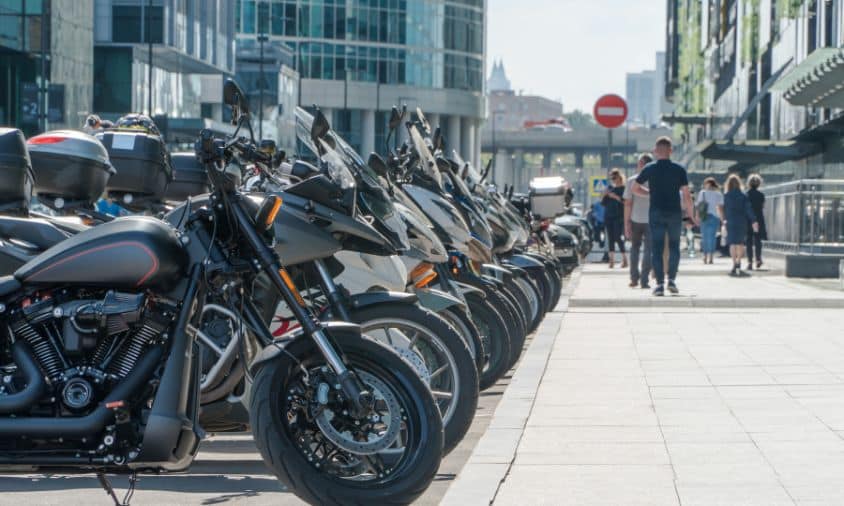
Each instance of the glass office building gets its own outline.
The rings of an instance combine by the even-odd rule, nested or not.
[[[388,114],[393,105],[405,103],[410,108],[423,107],[431,122],[442,126],[449,146],[457,148],[468,157],[477,157],[479,150],[479,124],[484,115],[485,0],[429,0],[425,1],[391,0],[237,0],[235,7],[235,22],[238,35],[238,47],[255,47],[259,35],[267,35],[270,44],[284,45],[293,55],[295,67],[302,78],[300,104],[309,106],[315,104],[332,114],[333,126],[363,152],[382,151]]]
[[[105,117],[133,112],[145,112],[169,118],[220,118],[222,76],[234,74],[234,18],[228,14],[234,12],[235,0],[96,0],[94,8],[94,109]],[[152,66],[152,83],[149,79],[150,59]],[[152,110],[149,111],[150,93],[152,97]]]
[[[0,91],[0,125],[20,127],[28,136],[50,128],[79,127],[91,108],[91,96],[93,64],[93,0],[0,0]]]

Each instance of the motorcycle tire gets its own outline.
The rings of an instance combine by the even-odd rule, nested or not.
[[[509,369],[515,365],[522,353],[528,332],[526,318],[522,311],[521,307],[517,301],[515,296],[506,285],[499,288],[496,292],[507,305],[514,323],[511,327],[511,352],[509,364]],[[516,335],[516,339],[512,338]]]
[[[551,307],[548,311],[553,311],[559,303],[562,294],[563,282],[563,278],[552,265],[546,265],[546,271],[553,285],[551,296],[552,295]]]
[[[531,283],[521,278],[514,278],[511,283],[510,290],[516,297],[525,315],[527,322],[527,332],[531,333],[535,331],[542,319],[544,312],[540,306],[539,294]]]
[[[463,438],[471,426],[477,409],[479,392],[478,385],[479,379],[474,359],[465,343],[456,330],[437,314],[416,305],[406,304],[388,304],[371,306],[351,311],[350,316],[352,322],[361,326],[361,332],[371,337],[375,337],[381,342],[398,348],[401,343],[385,342],[384,337],[392,339],[396,334],[413,332],[416,350],[405,348],[397,350],[402,357],[407,353],[415,353],[427,368],[428,384],[442,414],[444,437],[444,454],[448,454]],[[379,332],[380,328],[394,331],[387,333]]]
[[[334,340],[349,369],[353,370],[378,400],[376,406],[384,406],[401,421],[397,438],[386,447],[392,452],[354,453],[333,443],[312,418],[302,413],[313,400],[300,398],[308,391],[303,387],[328,366],[325,359],[313,341],[302,339],[287,346],[286,351],[257,367],[250,397],[250,420],[256,445],[265,463],[285,486],[297,496],[310,504],[338,505],[407,504],[419,497],[432,482],[440,465],[443,439],[442,422],[435,402],[429,390],[410,365],[390,348],[367,337]],[[395,449],[391,449],[400,439],[404,453],[396,460]],[[347,436],[338,429],[331,434],[335,440]],[[345,444],[354,445],[356,441],[345,439]],[[341,452],[342,459],[334,458],[335,452]],[[385,456],[391,459],[387,470]],[[394,414],[391,406],[399,409]]]
[[[510,337],[505,323],[501,315],[487,300],[476,294],[470,294],[466,297],[473,323],[477,326],[489,358],[481,375],[479,383],[480,390],[484,390],[492,386],[507,373],[510,353]]]
[[[528,271],[530,277],[537,287],[542,295],[542,303],[543,313],[548,312],[551,304],[553,300],[551,290],[550,280],[547,275],[544,269],[540,270],[537,269]]]
[[[488,358],[478,330],[465,307],[454,306],[441,310],[438,314],[447,321],[450,325],[456,329],[466,343],[473,355],[478,373],[480,375]]]

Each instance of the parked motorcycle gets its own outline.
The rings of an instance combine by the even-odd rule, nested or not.
[[[268,162],[253,142],[234,137],[223,141],[203,130],[195,148],[214,188],[205,207],[186,206],[177,226],[148,217],[124,217],[81,232],[53,246],[0,281],[0,298],[6,334],[0,341],[0,362],[6,379],[0,393],[0,466],[26,466],[117,472],[186,469],[196,454],[203,431],[199,424],[204,318],[209,312],[235,315],[229,320],[233,353],[223,353],[218,360],[231,360],[248,369],[251,385],[246,390],[253,436],[266,463],[293,493],[313,503],[410,502],[432,481],[442,454],[442,424],[434,399],[413,368],[392,349],[360,334],[360,328],[350,323],[319,321],[311,311],[271,245],[280,198],[243,194],[237,190],[243,163]],[[263,276],[290,307],[300,327],[274,340],[247,291],[257,276]],[[30,168],[21,133],[2,131],[0,152],[16,154],[3,172],[19,182]],[[240,89],[230,81],[223,92],[240,129],[248,125],[248,106]],[[19,196],[27,194],[24,185],[17,185]]]

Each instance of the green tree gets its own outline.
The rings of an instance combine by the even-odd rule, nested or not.
[[[591,114],[585,112],[580,110],[575,110],[571,112],[564,115],[570,125],[572,129],[576,129],[585,127],[594,126],[595,122]]]

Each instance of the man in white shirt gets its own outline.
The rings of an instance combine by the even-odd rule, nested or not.
[[[650,197],[637,194],[632,191],[632,186],[635,181],[635,176],[628,179],[624,194],[624,208],[625,236],[631,240],[630,287],[634,289],[637,285],[644,289],[649,289],[649,274],[652,266],[650,229],[648,219],[650,203]],[[638,158],[637,169],[637,175],[645,166],[653,161],[651,154],[643,154]],[[641,267],[640,264],[640,250],[644,245],[644,251],[641,256]]]

